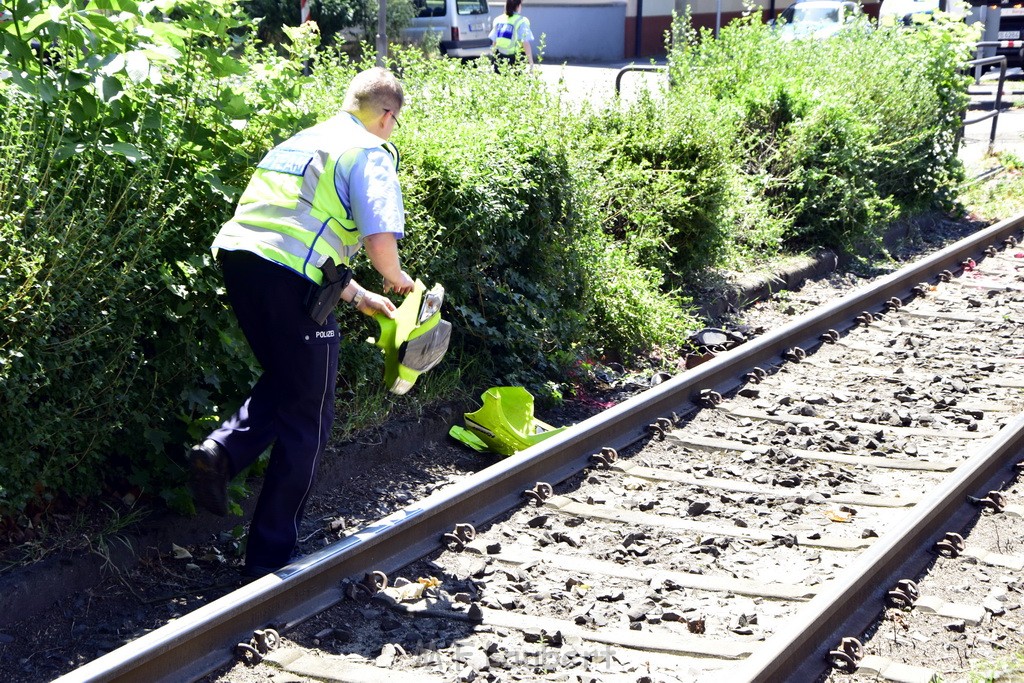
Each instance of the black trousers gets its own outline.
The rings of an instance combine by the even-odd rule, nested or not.
[[[249,529],[245,562],[248,569],[272,571],[287,564],[296,545],[303,512],[314,482],[318,462],[326,447],[334,417],[334,403],[340,334],[333,312],[323,326],[318,326],[306,313],[306,302],[312,283],[291,270],[248,252],[237,251],[220,253],[223,273],[229,301],[241,328],[263,372],[240,409],[207,437],[222,445],[229,455],[231,477],[253,463],[267,447],[272,446],[268,468]]]
[[[498,53],[491,53],[491,60],[496,73],[510,72],[522,69],[526,63],[523,53],[519,52],[509,55]]]

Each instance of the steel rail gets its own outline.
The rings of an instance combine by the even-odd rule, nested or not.
[[[57,679],[57,683],[104,681],[175,682],[194,680],[231,663],[237,643],[248,642],[255,631],[271,626],[284,630],[342,600],[342,581],[377,570],[392,572],[440,548],[442,536],[462,523],[480,525],[523,503],[524,493],[539,482],[558,483],[587,467],[593,456],[606,447],[621,450],[651,434],[658,420],[690,411],[707,390],[723,394],[745,382],[741,374],[755,367],[774,367],[793,347],[807,350],[822,343],[818,337],[825,329],[844,331],[855,325],[861,312],[878,313],[889,301],[911,297],[917,285],[945,270],[959,270],[963,261],[1019,233],[1024,214],[994,225],[790,323],[651,388],[532,447],[464,479],[266,577],[261,578]]]
[[[1007,425],[979,452],[962,465],[914,508],[901,526],[883,537],[858,559],[850,569],[833,581],[794,616],[792,622],[773,636],[749,658],[729,672],[728,681],[803,682],[816,680],[830,668],[827,659],[830,649],[837,648],[842,638],[850,636],[858,637],[877,620],[885,607],[885,596],[901,579],[914,578],[934,559],[933,548],[946,532],[960,530],[978,514],[968,502],[967,497],[1001,488],[1016,475],[1011,468],[1024,456],[1024,418],[1023,414]]]

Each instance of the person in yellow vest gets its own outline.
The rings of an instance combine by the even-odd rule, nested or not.
[[[532,51],[531,42],[535,39],[531,29],[529,20],[520,13],[523,0],[505,0],[505,13],[495,18],[489,35],[493,48],[492,56],[496,72],[500,72],[503,65],[517,65],[524,57],[531,68],[534,62]]]
[[[220,516],[228,512],[227,483],[271,446],[269,462],[248,533],[243,575],[257,578],[289,563],[297,543],[300,522],[333,422],[340,330],[332,308],[341,300],[368,317],[380,312],[394,318],[395,305],[384,293],[409,294],[415,283],[401,266],[397,244],[405,232],[403,199],[397,176],[398,152],[388,140],[398,126],[405,95],[400,81],[388,69],[372,68],[357,74],[348,86],[340,114],[300,132],[270,150],[260,162],[239,201],[234,216],[222,226],[211,248],[222,270],[229,303],[263,372],[239,410],[189,452],[193,493],[200,506]],[[351,278],[348,264],[362,246],[383,281],[383,294],[369,291]]]

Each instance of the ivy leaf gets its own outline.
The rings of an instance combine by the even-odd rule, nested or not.
[[[111,76],[124,69],[126,61],[125,55],[121,54],[116,54],[108,58],[109,60],[99,70],[101,74]]]
[[[86,92],[82,92],[75,101],[71,103],[72,118],[76,120],[83,121],[93,120],[96,116],[98,111],[98,105],[95,97],[90,93]]]
[[[86,149],[86,145],[81,142],[73,142],[61,146],[55,149],[52,157],[56,160],[61,161],[81,153]]]

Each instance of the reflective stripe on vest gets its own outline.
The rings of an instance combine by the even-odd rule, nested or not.
[[[341,175],[347,179],[358,153],[380,146],[393,156],[397,169],[398,157],[395,147],[369,132],[350,114],[345,113],[299,133],[271,150],[259,164],[240,199],[233,218],[223,225],[211,247],[215,255],[219,249],[250,251],[289,268],[320,285],[324,276],[319,268],[329,256],[337,265],[348,264],[361,246],[358,229],[347,206],[343,204],[334,182],[336,168],[340,166]]]
[[[518,14],[514,14],[510,16],[503,14],[498,18],[495,45],[496,49],[502,54],[507,55],[511,55],[517,53],[521,47],[521,42],[518,38],[520,26],[525,22],[525,17]]]

